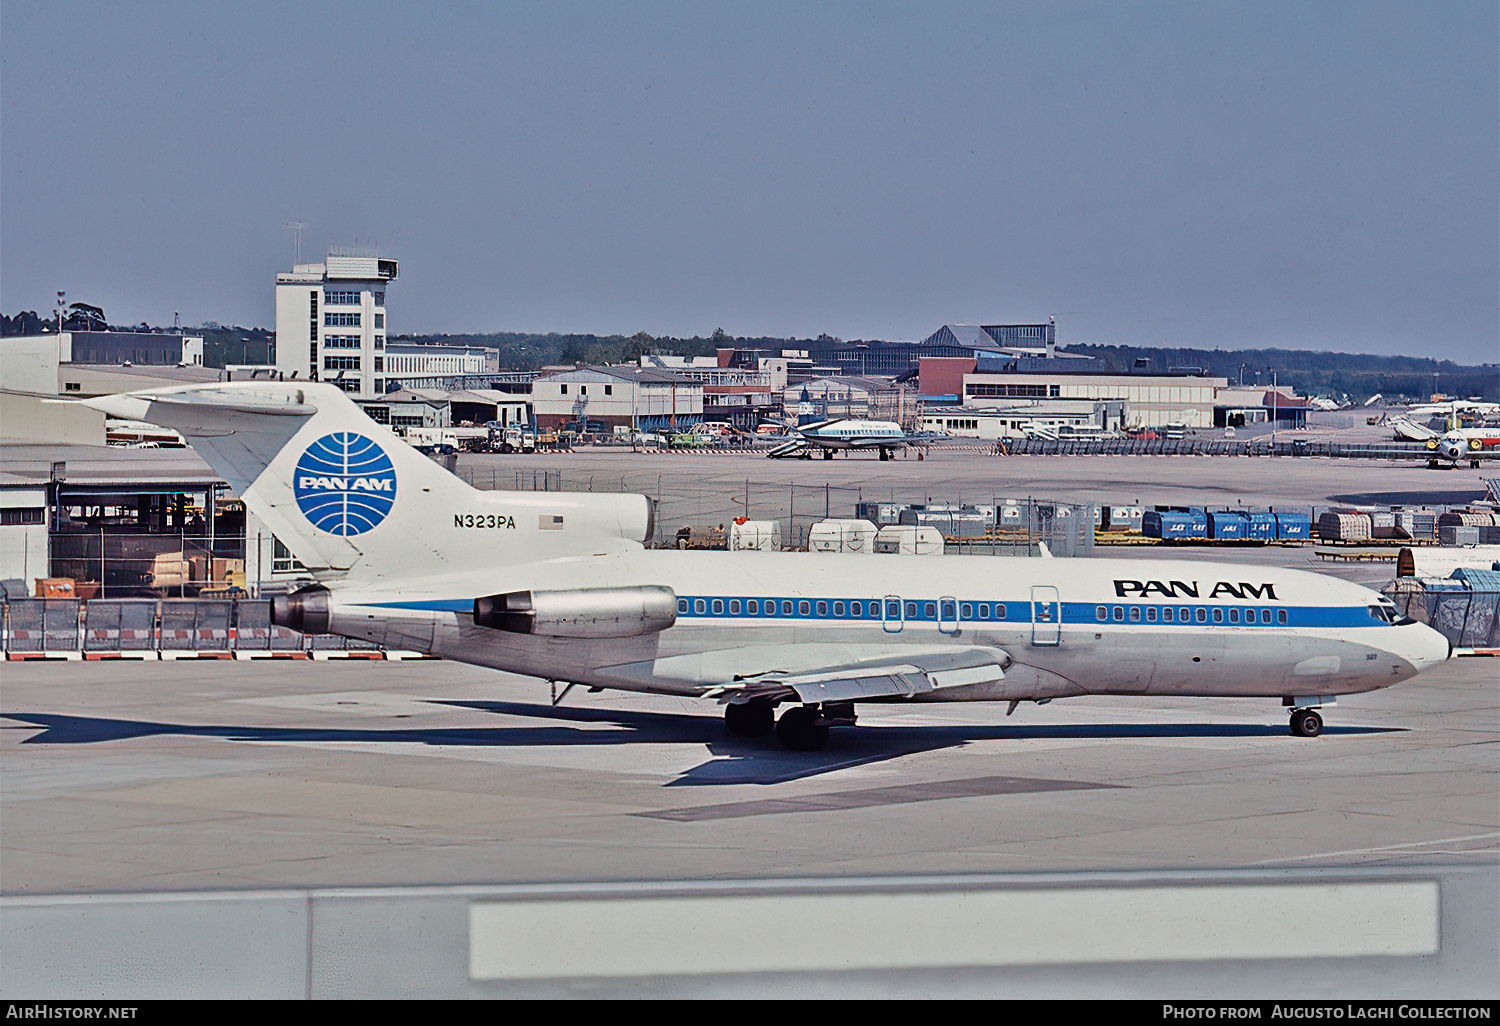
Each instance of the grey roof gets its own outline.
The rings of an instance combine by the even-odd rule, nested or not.
[[[642,368],[635,365],[615,365],[609,366],[585,365],[574,368],[545,375],[545,379],[568,380],[569,376],[585,372],[600,374],[621,380],[648,383],[675,384],[687,386],[696,386],[697,382],[665,370],[650,368]]]
[[[117,486],[124,490],[138,488],[145,490],[165,485],[179,485],[200,488],[222,483],[222,479],[191,448],[134,449],[126,447],[19,443],[0,445],[0,485],[41,485],[50,481],[52,462],[65,461],[65,483],[74,486]]]

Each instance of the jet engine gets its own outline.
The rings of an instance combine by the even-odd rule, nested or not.
[[[625,638],[657,633],[675,624],[677,609],[676,594],[664,585],[554,591],[518,591],[477,598],[474,603],[474,623],[478,626],[514,633],[570,638]]]

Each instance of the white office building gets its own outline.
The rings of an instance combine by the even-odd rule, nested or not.
[[[371,399],[384,394],[386,375],[386,285],[397,277],[397,261],[380,257],[339,255],[331,252],[322,263],[296,264],[292,271],[277,274],[276,335],[276,367],[284,378],[333,382],[357,399]]]

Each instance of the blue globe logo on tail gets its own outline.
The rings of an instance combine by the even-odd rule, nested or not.
[[[294,473],[293,490],[298,505],[306,518],[318,529],[335,535],[350,536],[362,534],[378,526],[389,514],[396,497],[396,474],[391,460],[376,442],[357,433],[339,432],[323,436],[309,446],[298,462]]]

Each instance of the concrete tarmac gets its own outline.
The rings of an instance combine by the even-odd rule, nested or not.
[[[1087,698],[1024,707],[1008,718],[1002,703],[861,708],[861,726],[835,731],[827,750],[807,755],[728,735],[713,703],[574,690],[554,708],[544,682],[443,662],[107,662],[6,664],[0,770],[3,774],[3,893],[10,895],[232,888],[745,878],[752,877],[1394,864],[1426,860],[1494,860],[1500,819],[1495,760],[1500,701],[1493,658],[1455,659],[1402,686],[1346,698],[1325,711],[1326,734],[1310,741],[1289,735],[1283,709],[1268,700]]]

